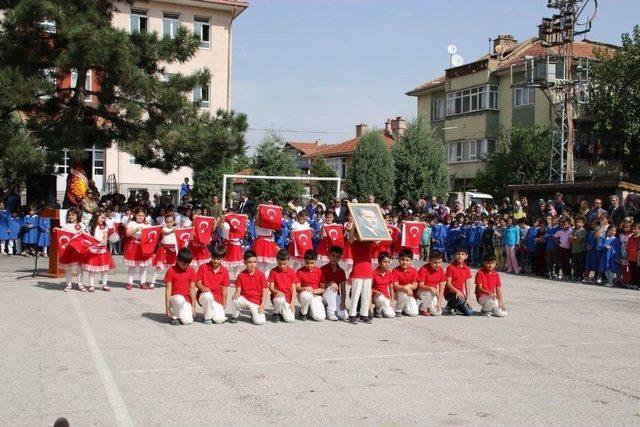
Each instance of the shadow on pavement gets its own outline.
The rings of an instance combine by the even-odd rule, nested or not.
[[[169,319],[166,314],[167,313],[162,313],[142,312],[141,317],[160,323],[167,324],[169,323]]]
[[[64,278],[63,278],[56,282],[49,282],[39,281],[34,284],[34,286],[44,289],[48,290],[57,291],[61,291],[63,290],[65,286],[64,282]],[[55,280],[57,279],[53,279],[51,280]]]

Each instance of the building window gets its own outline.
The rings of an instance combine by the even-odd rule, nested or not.
[[[200,107],[204,109],[208,109],[210,105],[210,95],[209,84],[205,84],[203,85],[199,85],[194,87],[193,94],[193,98],[194,102],[198,103]]]
[[[138,195],[142,195],[142,193],[147,192],[148,192],[148,189],[146,188],[129,188],[128,190],[129,196],[129,200],[134,199]]]
[[[478,161],[484,160],[495,152],[496,142],[494,139],[479,139],[475,140],[457,141],[449,143],[449,162],[454,163]]]
[[[45,18],[40,22],[38,24],[41,30],[48,33],[56,33],[56,29],[57,29],[55,21],[48,19]]]
[[[99,149],[95,150],[94,149],[93,156],[93,175],[104,175],[104,151]]]
[[[200,38],[200,48],[209,49],[211,45],[211,32],[210,19],[201,17],[194,17],[194,34]]]
[[[439,98],[432,101],[431,120],[433,121],[444,120],[446,115],[446,103],[444,98]]]
[[[86,74],[85,85],[84,84],[85,91],[90,92],[92,91],[92,70],[88,70]],[[72,70],[71,75],[71,89],[75,89],[77,87],[78,75],[77,70]],[[85,93],[85,101],[90,102],[93,96],[89,93]]]
[[[447,93],[446,110],[446,115],[450,116],[485,110],[498,110],[498,87],[494,85],[484,85],[478,87]]]
[[[518,107],[530,105],[534,104],[535,88],[514,88],[514,107]]]
[[[346,179],[346,157],[337,157],[335,158],[325,158],[326,163],[333,169],[337,177],[342,179]]]
[[[174,205],[178,205],[179,203],[178,197],[179,195],[179,191],[175,189],[161,189],[161,194],[165,196],[170,196],[172,200]]]
[[[128,160],[128,164],[133,165],[139,165],[139,164],[136,159],[135,156],[131,155],[129,155]]]
[[[63,149],[62,152],[63,156],[59,163],[56,164],[55,167],[56,174],[66,174],[68,173],[69,161],[69,152],[67,149]]]
[[[131,33],[146,33],[148,30],[148,20],[147,13],[145,10],[133,9],[131,11],[131,21],[130,19],[131,27]]]
[[[166,11],[163,15],[163,35],[171,38],[172,40],[176,37],[179,26],[180,25],[179,20],[179,14],[173,13],[166,13]]]

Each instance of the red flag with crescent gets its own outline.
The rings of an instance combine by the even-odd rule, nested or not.
[[[212,217],[196,215],[193,218],[194,239],[200,244],[207,245],[211,242],[212,238],[212,234],[215,227],[215,218]]]
[[[412,221],[404,221],[402,227],[402,237],[401,246],[406,248],[415,249],[420,247],[421,239],[425,226],[424,222]]]
[[[78,253],[82,254],[86,253],[92,246],[100,245],[98,244],[102,243],[92,236],[84,232],[78,235],[77,235],[69,241],[69,246],[76,250]]]
[[[247,219],[247,215],[237,214],[227,214],[224,219],[229,225],[229,239],[240,239],[244,238],[246,233]]]
[[[330,246],[335,246],[344,247],[344,234],[342,226],[338,224],[324,224],[324,230],[325,234],[330,241]]]
[[[141,230],[141,247],[143,254],[147,255],[151,255],[155,251],[156,247],[160,240],[161,236],[162,226],[155,226],[151,227],[145,228]]]
[[[176,228],[175,233],[178,248],[181,249],[188,246],[191,239],[194,233],[194,227],[189,227],[187,228]]]
[[[280,230],[282,227],[282,219],[283,215],[281,206],[271,205],[258,205],[258,216],[259,226],[268,229],[276,231]]]
[[[303,257],[306,251],[313,248],[312,237],[313,237],[312,230],[308,229],[306,230],[300,230],[292,231],[291,238],[294,243],[294,257]]]
[[[67,231],[63,229],[59,228],[54,228],[53,234],[57,247],[58,253],[62,253],[66,248],[72,239],[76,236],[75,233]]]

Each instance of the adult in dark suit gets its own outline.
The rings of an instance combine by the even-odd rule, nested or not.
[[[253,219],[255,211],[255,206],[253,201],[251,201],[246,193],[243,193],[240,200],[236,205],[234,209],[236,213],[243,214],[247,215],[249,220]]]
[[[619,197],[616,195],[611,195],[610,198],[609,214],[612,220],[614,225],[619,226],[622,221],[627,215],[626,208],[622,205],[620,203]]]
[[[340,224],[344,224],[346,222],[348,211],[348,201],[347,199],[343,199],[340,204],[336,204],[335,211],[335,218],[336,223]]]

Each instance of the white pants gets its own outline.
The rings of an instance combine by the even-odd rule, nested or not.
[[[419,306],[420,311],[428,310],[432,316],[438,316],[442,314],[442,310],[438,306],[438,296],[429,291],[420,291],[419,294],[420,303]]]
[[[386,318],[393,318],[396,316],[395,312],[391,306],[390,300],[385,296],[381,294],[377,294],[373,301],[374,303],[376,312],[382,314]]]
[[[234,302],[232,312],[232,318],[238,318],[240,314],[239,310],[249,310],[251,313],[252,322],[257,325],[262,325],[266,323],[266,317],[264,313],[258,313],[259,305],[251,302],[247,300],[244,296],[239,296]]]
[[[416,299],[413,297],[408,296],[405,292],[397,292],[396,297],[396,305],[395,309],[396,313],[403,313],[409,316],[418,316],[418,305]]]
[[[284,296],[280,296],[273,299],[272,302],[274,309],[274,314],[280,314],[283,318],[285,322],[290,323],[295,320],[295,314],[290,305],[286,300]]]
[[[360,307],[359,314],[362,316],[369,316],[369,307],[371,299],[372,279],[351,279],[349,298],[350,300],[348,306],[349,316],[353,317],[358,314],[358,302],[360,302]]]
[[[213,294],[210,292],[205,292],[200,294],[198,301],[201,305],[203,309],[204,318],[205,320],[212,319],[214,323],[219,324],[223,323],[226,319],[224,307],[219,303],[215,300]]]
[[[83,275],[84,271],[79,264],[76,268],[77,275],[78,279],[78,285],[82,285],[83,279]],[[72,281],[72,272],[73,266],[72,268],[66,269],[65,273],[66,275],[66,280],[68,285],[71,285]]]
[[[7,246],[9,254],[13,254],[13,249],[15,245],[16,253],[18,256],[22,251],[22,244],[21,239],[16,239],[14,240],[8,240]]]
[[[174,295],[170,297],[170,305],[173,319],[179,319],[182,324],[191,324],[193,321],[193,314],[192,305],[187,301],[183,295]]]
[[[492,299],[487,295],[481,295],[479,299],[478,298],[478,302],[482,307],[482,311],[487,312],[491,312],[494,316],[499,317],[505,317],[507,313],[499,307],[499,303],[497,299]]]
[[[316,321],[321,321],[325,320],[326,316],[325,308],[323,302],[323,298],[308,291],[304,291],[298,294],[298,300],[300,304],[300,310],[301,314],[305,315],[309,313],[312,319]]]
[[[327,314],[335,314],[338,318],[342,319],[346,319],[348,315],[347,311],[340,308],[342,302],[342,298],[338,292],[334,290],[330,287],[327,287],[323,295],[323,298],[327,306],[326,310]]]

